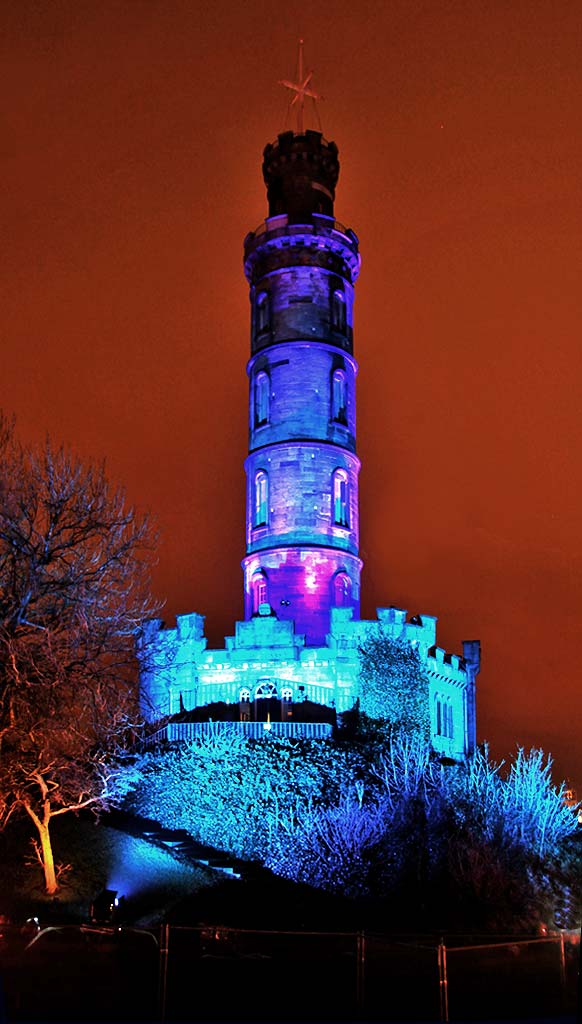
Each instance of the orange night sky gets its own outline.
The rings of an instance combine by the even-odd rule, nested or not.
[[[458,653],[462,639],[481,638],[484,662],[478,686],[478,734],[499,758],[522,746],[540,745],[555,755],[556,771],[582,789],[580,607],[582,227],[582,7],[577,0],[440,0],[286,5],[172,0],[13,0],[0,11],[1,89],[1,406],[16,416],[21,437],[69,444],[84,458],[106,459],[110,477],[124,484],[131,502],[157,516],[162,536],[153,585],[166,602],[165,618],[193,609],[207,614],[207,632],[215,645],[241,614],[249,338],[247,289],[242,270],[242,240],[267,214],[260,169],[263,146],[285,128],[287,95],[276,80],[294,75],[297,39],[304,35],[306,66],[313,67],[324,134],[339,145],[341,166],[335,215],[359,234],[364,268],[357,288],[355,351],[359,361],[358,418],[364,616],[383,604],[439,615],[439,644]]]

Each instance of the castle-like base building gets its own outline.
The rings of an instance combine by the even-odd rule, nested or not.
[[[283,133],[265,149],[263,167],[269,205],[268,220],[245,239],[245,273],[251,289],[251,356],[247,368],[250,386],[246,513],[246,555],[243,560],[245,616],[220,650],[208,650],[200,614],[181,615],[171,630],[157,620],[145,624],[142,643],[142,708],[150,721],[220,701],[237,706],[240,722],[259,717],[262,700],[279,701],[282,722],[301,722],[301,707],[306,701],[334,708],[339,714],[352,708],[357,700],[360,647],[370,637],[404,640],[415,646],[428,672],[431,730],[434,749],[452,758],[463,758],[475,747],[475,679],[479,669],[479,642],[464,642],[463,656],[449,655],[436,645],[436,618],[392,608],[379,609],[375,621],[360,620],[360,584],[358,476],[360,465],[356,452],[356,361],[353,354],[354,286],[361,266],[357,235],[334,219],[334,199],[339,170],[337,147],[315,131]]]

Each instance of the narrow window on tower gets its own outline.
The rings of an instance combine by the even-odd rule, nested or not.
[[[257,527],[266,525],[268,516],[268,478],[265,471],[259,470],[255,476],[254,513],[254,526]]]
[[[254,407],[255,409],[255,426],[258,427],[269,423],[270,399],[270,383],[268,375],[262,371],[256,375],[255,382]]]
[[[342,469],[336,469],[333,474],[333,498],[334,524],[347,527],[349,526],[349,499],[348,476],[346,471]]]
[[[346,301],[344,292],[338,289],[333,292],[332,301],[332,327],[345,334],[346,328]]]
[[[260,606],[268,602],[267,580],[263,572],[261,571],[254,574],[251,582],[252,594],[252,602],[253,614],[258,614]]]
[[[448,738],[453,739],[453,710],[452,706],[449,701],[447,704],[447,734]]]
[[[258,333],[266,331],[270,328],[270,310],[269,297],[266,292],[260,292],[257,297],[256,302],[256,328]]]
[[[348,607],[350,603],[351,593],[351,581],[346,572],[338,572],[334,578],[334,603],[335,607]]]
[[[333,372],[332,379],[332,421],[343,424],[347,424],[347,385],[345,371],[338,369]]]

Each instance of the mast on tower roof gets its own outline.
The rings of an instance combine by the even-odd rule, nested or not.
[[[279,80],[278,84],[282,85],[295,93],[289,104],[289,109],[296,107],[297,129],[297,134],[303,134],[304,129],[303,118],[305,103],[305,97],[310,97],[313,101],[318,121],[317,109],[315,105],[317,100],[323,99],[322,96],[309,87],[313,75],[313,71],[308,71],[304,76],[303,63],[303,39],[299,39],[297,82],[292,82],[288,80]]]

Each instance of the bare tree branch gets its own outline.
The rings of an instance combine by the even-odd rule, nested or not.
[[[89,808],[97,810],[110,806],[126,784],[118,763],[130,733],[139,727],[140,719],[136,696],[135,638],[143,622],[158,610],[149,593],[149,571],[156,539],[150,521],[127,506],[123,492],[110,488],[103,467],[85,466],[62,449],[54,450],[49,442],[40,450],[26,449],[15,440],[12,422],[0,414],[0,829],[17,812],[27,813],[38,831],[47,887],[53,892],[56,884],[49,830],[52,817]]]

